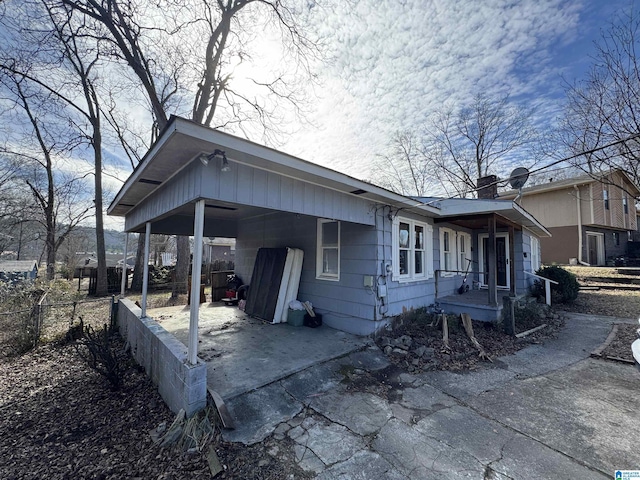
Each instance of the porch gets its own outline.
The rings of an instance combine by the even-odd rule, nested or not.
[[[436,299],[437,304],[445,313],[459,315],[463,313],[469,313],[473,320],[492,322],[500,321],[503,308],[503,302],[499,301],[496,305],[491,303],[486,289],[480,289],[476,290],[471,290],[462,294],[454,294],[441,297]],[[500,290],[497,295],[500,300],[505,296],[509,296],[509,291],[504,291]]]

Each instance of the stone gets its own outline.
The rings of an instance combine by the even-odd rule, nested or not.
[[[390,345],[384,347],[384,350],[383,350],[386,355],[390,355],[392,353],[393,349]]]
[[[318,476],[317,480],[351,479],[356,480],[381,479],[390,480],[406,480],[407,477],[403,475],[386,460],[381,456],[374,452],[364,450],[357,453],[352,457],[344,462],[333,465]]]
[[[414,350],[413,353],[418,357],[422,357],[427,347],[423,346],[420,346]]]
[[[392,340],[390,337],[386,336],[382,336],[379,343],[381,347],[385,347],[391,345],[392,345]]]
[[[314,398],[311,403],[312,408],[332,421],[345,426],[350,430],[360,435],[369,435],[379,430],[393,415],[387,402],[379,397],[370,393],[360,392],[351,393],[335,392],[324,396]]]
[[[393,353],[401,355],[407,355],[408,353],[407,351],[399,348],[394,348],[392,351]]]
[[[292,439],[295,440],[305,433],[305,431],[302,427],[298,426],[293,428],[288,432],[288,436]]]

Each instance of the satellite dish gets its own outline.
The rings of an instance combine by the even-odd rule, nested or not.
[[[527,168],[521,167],[516,167],[511,173],[509,179],[510,184],[512,188],[520,190],[524,186],[527,181],[529,176],[529,172]]]

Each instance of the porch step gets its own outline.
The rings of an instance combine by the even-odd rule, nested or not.
[[[622,268],[616,268],[616,273],[624,275],[629,275],[640,276],[640,268],[624,267],[620,267]]]
[[[613,277],[583,277],[582,280],[585,281],[599,283],[612,283],[619,284],[636,285],[640,285],[640,278]]]

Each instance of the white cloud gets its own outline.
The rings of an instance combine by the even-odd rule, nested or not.
[[[480,92],[498,95],[510,93],[512,100],[539,108],[540,119],[551,120],[558,112],[559,100],[562,96],[562,75],[570,67],[559,53],[573,44],[597,33],[596,27],[607,19],[593,20],[593,6],[585,7],[580,1],[534,0],[517,2],[506,0],[480,1],[416,0],[360,0],[350,12],[348,3],[343,3],[318,28],[330,37],[336,56],[334,64],[323,72],[324,84],[313,121],[319,128],[306,128],[284,146],[285,150],[305,158],[358,177],[366,177],[368,165],[377,152],[382,152],[394,131],[421,125],[428,116],[446,104],[459,105]],[[575,55],[586,55],[584,48],[589,42],[583,42]]]

